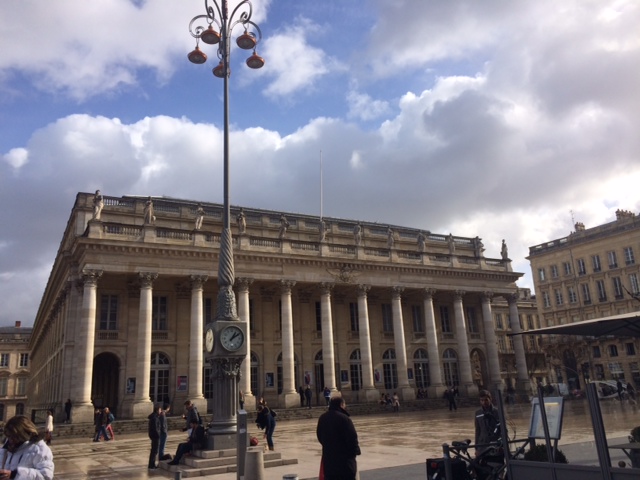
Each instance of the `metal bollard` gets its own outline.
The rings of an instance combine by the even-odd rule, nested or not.
[[[298,480],[298,478],[299,478],[297,474],[286,474],[281,478],[284,480]]]
[[[182,478],[182,472],[180,471],[176,471],[174,475],[174,480],[181,480]]]

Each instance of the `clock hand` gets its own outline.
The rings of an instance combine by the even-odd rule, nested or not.
[[[234,340],[235,338],[239,336],[239,332],[236,332],[231,336],[230,341]]]

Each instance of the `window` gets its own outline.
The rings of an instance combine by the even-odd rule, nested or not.
[[[413,357],[414,361],[414,368],[415,376],[416,388],[425,388],[430,386],[430,380],[428,364],[428,355],[425,349],[420,348],[415,352]]]
[[[607,297],[606,296],[606,292],[605,285],[603,280],[596,280],[596,285],[598,293],[598,298],[600,302],[602,302],[606,301]]]
[[[620,277],[613,277],[612,279],[614,291],[615,298],[618,299],[622,299],[624,295],[623,292],[622,285]]]
[[[422,310],[420,305],[414,305],[411,307],[412,313],[413,327],[414,333],[424,333],[425,329],[423,320],[422,315]]]
[[[7,395],[7,387],[8,379],[6,378],[0,378],[0,397],[6,397]]]
[[[249,328],[250,332],[253,332],[255,327],[254,328],[255,323],[254,316],[254,306],[253,299],[249,299],[249,319],[248,317]]]
[[[545,308],[547,308],[551,307],[550,296],[549,298],[549,293],[545,291],[542,292],[543,296],[543,303]]]
[[[358,332],[359,330],[359,319],[358,304],[355,302],[351,302],[349,303],[350,315],[350,323],[351,331],[354,332]]]
[[[600,346],[597,345],[592,347],[592,353],[594,358],[599,358],[601,357],[601,353]]]
[[[468,329],[470,333],[480,333],[476,316],[476,312],[474,307],[467,307],[466,312]]]
[[[101,295],[99,329],[102,330],[117,330],[117,319],[118,301],[118,297],[114,295]]]
[[[541,281],[545,281],[546,280],[546,276],[544,268],[539,268],[538,271],[539,280]]]
[[[592,259],[593,270],[594,272],[598,272],[601,271],[601,264],[599,255],[595,255],[591,257]]]
[[[16,396],[25,396],[26,394],[27,377],[18,377],[16,380],[16,393],[15,391]]]
[[[393,325],[392,308],[391,304],[381,304],[382,317],[383,331],[387,333],[393,333]]]
[[[558,269],[556,265],[552,265],[550,268],[551,272],[551,276],[552,278],[556,278],[559,276],[558,271]]]
[[[604,371],[604,366],[601,364],[598,364],[594,365],[596,380],[604,380],[605,376]]]
[[[555,289],[554,292],[556,302],[556,306],[557,304],[559,306],[563,304],[563,297],[562,293],[560,289]]]
[[[350,358],[350,373],[351,391],[357,391],[362,389],[362,374],[361,357],[360,350],[356,349],[351,353]]]
[[[567,290],[569,301],[572,305],[573,304],[577,303],[577,295],[575,290],[573,286],[569,286],[568,288],[567,286]]]
[[[533,315],[529,315],[531,314],[527,315],[527,328],[528,330],[532,330],[535,328],[534,323]],[[535,337],[531,337],[529,338],[533,338]]]
[[[440,306],[439,310],[440,312],[440,316],[442,332],[445,333],[452,333],[451,326],[448,313],[448,307],[446,306]]]
[[[392,390],[397,388],[398,382],[396,360],[395,350],[389,349],[384,352],[383,357],[383,370],[384,388],[387,390]]]
[[[579,259],[577,260],[578,268],[578,274],[581,275],[585,275],[586,273],[586,267],[584,259]]]
[[[29,353],[20,353],[19,360],[19,367],[23,368],[27,368],[29,363]]]
[[[635,263],[634,255],[632,247],[625,247],[624,249],[624,253],[625,261],[626,265],[631,265]]]
[[[501,330],[503,329],[503,323],[502,314],[498,313],[495,314],[495,319],[496,329]]]
[[[502,353],[506,353],[507,349],[506,345],[506,341],[504,335],[500,335],[497,337],[498,341],[499,352]]]
[[[581,284],[583,303],[586,305],[591,304],[591,300],[589,284],[584,283],[586,284]]]
[[[564,262],[563,265],[564,275],[571,275],[572,273],[571,263],[569,262]]]
[[[213,321],[213,302],[211,298],[204,298],[203,301],[203,308],[204,322],[205,324],[210,323]]]
[[[0,367],[9,367],[9,363],[10,355],[6,353],[2,353],[1,355],[0,353]]]
[[[631,293],[634,294],[640,293],[640,287],[638,281],[637,275],[635,273],[629,275],[629,279],[631,287]]]
[[[609,266],[609,268],[617,268],[617,261],[616,252],[614,251],[609,251],[607,254]]]
[[[316,327],[316,331],[321,333],[322,329],[322,325],[321,306],[321,302],[315,302],[315,309]]]
[[[609,345],[608,348],[608,352],[610,357],[616,357],[618,356],[618,352],[617,347],[616,345]]]
[[[24,415],[25,413],[25,404],[23,403],[17,403],[15,413],[16,411],[16,415]],[[1,420],[3,418],[1,417],[0,417]]]
[[[260,392],[259,381],[261,377],[259,373],[260,371],[260,365],[258,357],[255,353],[251,352],[250,358],[251,364],[250,368],[251,380],[251,392]],[[213,398],[213,383],[211,382],[211,397],[206,398]]]
[[[150,376],[149,395],[153,403],[164,403],[169,397],[169,381],[170,363],[169,359],[165,354],[158,352],[153,352],[151,356]]]
[[[636,354],[635,344],[631,342],[630,343],[626,343],[625,346],[626,353],[628,356],[632,356]]]
[[[167,296],[153,296],[152,303],[152,329],[155,331],[165,331],[168,329],[167,320]]]
[[[450,349],[446,349],[443,354],[443,365],[444,377],[445,385],[454,386],[459,384],[457,356],[454,350]]]

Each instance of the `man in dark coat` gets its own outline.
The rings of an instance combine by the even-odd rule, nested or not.
[[[198,424],[198,420],[192,420],[190,427],[191,427],[191,432],[187,441],[179,444],[175,456],[173,460],[168,463],[170,465],[178,465],[182,457],[187,453],[191,452],[196,449],[201,449],[206,443],[206,435],[204,427]]]
[[[345,408],[345,403],[342,397],[338,395],[330,399],[328,411],[320,416],[317,426],[317,437],[322,446],[322,458],[325,480],[355,480],[357,471],[356,456],[361,453],[355,428]]]
[[[160,416],[161,406],[154,406],[154,410],[148,417],[148,435],[151,441],[151,448],[148,465],[148,469],[156,469],[156,459],[159,447],[160,431]]]
[[[306,402],[306,406],[310,409],[312,408],[311,404],[312,398],[312,393],[311,389],[309,385],[307,385],[305,390],[304,393]]]

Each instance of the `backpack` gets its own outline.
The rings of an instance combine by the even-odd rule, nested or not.
[[[276,410],[270,409],[271,416],[275,418],[277,415],[278,414],[274,411]]]

